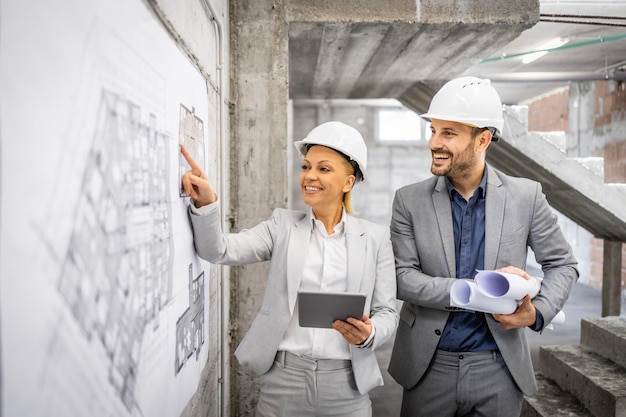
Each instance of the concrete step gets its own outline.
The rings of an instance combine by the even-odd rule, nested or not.
[[[568,158],[577,162],[604,181],[604,157],[587,157],[583,158],[575,157]]]
[[[590,350],[608,359],[625,368],[626,368],[626,317],[614,316],[609,317],[595,318],[583,318],[581,321],[581,344]]]
[[[558,385],[538,372],[536,375],[538,390],[534,396],[525,398],[520,417],[594,417],[575,397],[561,389]]]
[[[540,347],[540,372],[578,399],[582,405],[597,417],[626,417],[626,369],[612,361],[597,354],[582,345],[548,345]]]

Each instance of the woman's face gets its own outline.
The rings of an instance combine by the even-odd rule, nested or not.
[[[303,201],[314,209],[333,209],[337,206],[342,206],[344,193],[350,191],[355,181],[355,176],[351,174],[348,169],[350,165],[341,154],[325,146],[315,145],[309,149],[302,163],[300,178],[300,184]]]

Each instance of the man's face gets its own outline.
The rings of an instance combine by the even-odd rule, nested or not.
[[[474,170],[479,161],[475,147],[476,139],[472,134],[473,127],[461,123],[436,119],[431,120],[431,136],[429,142],[429,146],[431,150],[432,158],[431,172],[435,175],[440,176],[447,176],[451,179],[461,179]]]

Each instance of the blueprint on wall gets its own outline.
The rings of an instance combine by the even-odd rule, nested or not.
[[[179,416],[196,389],[208,354],[208,265],[195,255],[186,210],[188,200],[180,190],[180,174],[187,169],[179,155],[179,146],[184,143],[202,164],[215,141],[216,119],[210,110],[217,99],[208,93],[204,78],[180,51],[142,1],[39,1],[37,6],[17,0],[0,0],[0,135],[0,316],[1,416]]]

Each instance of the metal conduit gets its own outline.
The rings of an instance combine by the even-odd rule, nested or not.
[[[622,80],[626,80],[626,71],[616,71],[609,73],[585,72],[527,72],[509,73],[489,74],[488,77],[492,82],[557,82],[580,81],[593,81]]]
[[[565,23],[591,25],[595,25],[617,27],[626,27],[626,16],[610,16],[588,15],[562,14],[540,14],[540,21],[542,22]]]
[[[518,53],[512,54],[508,54],[500,56],[483,59],[480,63],[490,62],[507,59],[516,58],[522,56],[540,52],[551,52],[580,47],[592,45],[600,43],[609,42],[619,40],[626,39],[626,34],[617,35],[608,37],[602,37],[592,40],[567,44],[558,47],[546,49],[542,49]]]
[[[626,23],[612,23],[597,21],[580,21],[576,20],[558,19],[552,19],[540,18],[541,22],[564,23],[576,24],[593,25],[601,26],[620,27],[626,27]]]
[[[565,18],[580,19],[603,20],[626,20],[626,16],[610,16],[588,15],[566,14],[540,14],[541,18],[545,17],[554,18]],[[583,22],[578,22],[581,23]]]

